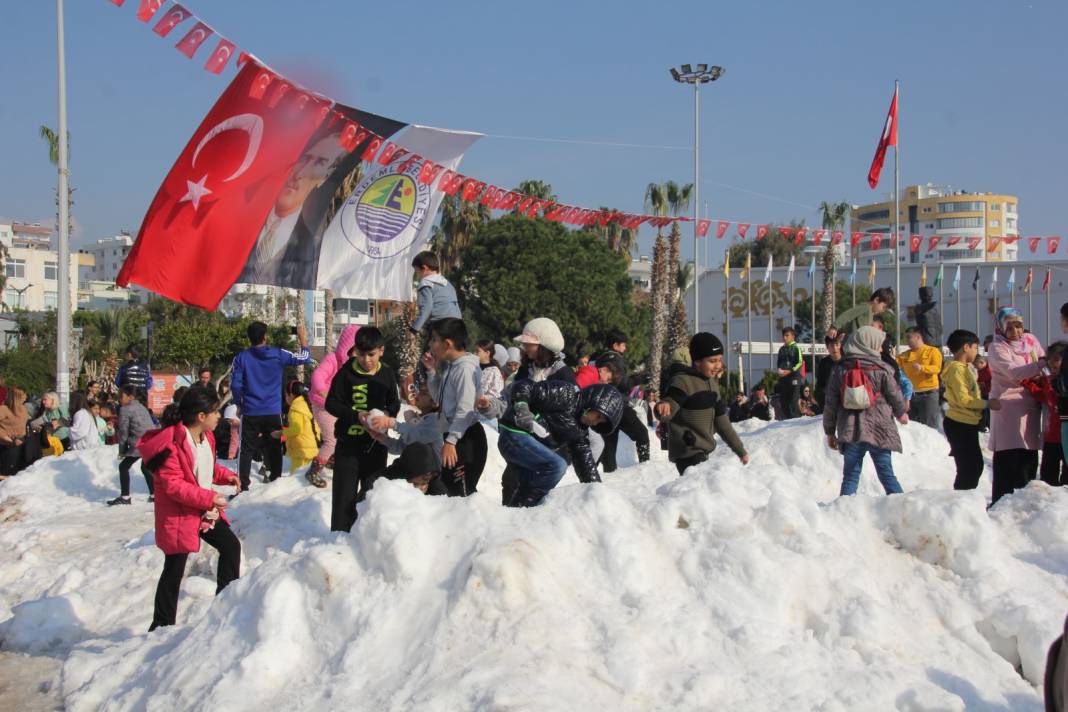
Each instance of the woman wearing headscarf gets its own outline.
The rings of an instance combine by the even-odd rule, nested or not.
[[[1039,340],[1025,331],[1023,314],[1014,306],[1003,306],[998,310],[995,321],[996,335],[988,351],[988,360],[992,375],[990,397],[1001,401],[1001,410],[991,412],[989,447],[993,452],[993,483],[992,504],[1003,496],[1025,486],[1037,476],[1038,453],[1042,446],[1042,404],[1027,391],[1022,382],[1040,375],[1045,365],[1045,353]]]

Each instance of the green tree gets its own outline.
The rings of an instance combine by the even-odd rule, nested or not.
[[[821,256],[821,265],[824,271],[823,293],[825,297],[819,306],[822,330],[826,331],[833,321],[834,303],[830,298],[831,294],[831,282],[833,278],[833,268],[835,257],[835,246],[832,240],[828,240],[827,246]],[[822,216],[822,227],[830,232],[841,229],[851,206],[846,202],[830,203],[823,201],[820,205]]]
[[[535,317],[549,317],[558,324],[565,338],[565,350],[570,354],[581,343],[602,344],[610,329],[625,329],[630,337],[627,356],[636,361],[648,350],[642,320],[643,311],[635,305],[627,258],[614,253],[594,233],[583,231],[572,232],[557,223],[508,215],[491,221],[477,233],[468,249],[456,279],[461,305],[475,330],[489,338],[502,340],[518,334],[524,323]]]

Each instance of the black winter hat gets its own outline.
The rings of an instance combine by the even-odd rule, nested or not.
[[[382,474],[388,479],[409,479],[427,474],[436,471],[437,467],[432,450],[427,444],[420,442],[414,442],[405,446],[401,454]]]
[[[722,355],[724,351],[721,341],[713,334],[706,332],[699,332],[692,337],[689,346],[690,359],[695,362],[710,356]]]

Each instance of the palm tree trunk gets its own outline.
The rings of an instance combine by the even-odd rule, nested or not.
[[[332,290],[324,290],[324,296],[325,312],[324,316],[326,353],[332,353],[336,346],[334,339],[334,314],[333,303],[334,299]]]
[[[833,245],[829,245],[822,255],[823,279],[823,290],[820,307],[822,331],[825,335],[833,322],[833,297],[835,288],[833,276],[833,269],[835,257]],[[811,327],[816,331],[816,324]]]
[[[667,278],[668,249],[663,234],[658,234],[655,245],[652,269],[652,304],[653,308],[652,335],[649,362],[650,388],[655,393],[660,394],[661,377],[667,322],[666,296],[669,290]]]

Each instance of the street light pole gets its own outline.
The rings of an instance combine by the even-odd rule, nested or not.
[[[698,245],[700,193],[699,172],[699,88],[701,84],[714,81],[722,76],[724,72],[723,67],[698,64],[694,67],[688,64],[684,64],[677,68],[670,69],[671,76],[676,82],[693,84],[694,88],[694,192],[693,209],[694,293],[694,333],[700,331],[699,285],[701,276]]]
[[[57,277],[58,281],[56,387],[61,406],[67,404],[70,392],[68,354],[71,336],[70,329],[70,269],[69,236],[69,184],[67,130],[63,0],[56,0],[57,22],[58,106],[58,128],[57,132],[59,221],[58,230],[59,240]]]

